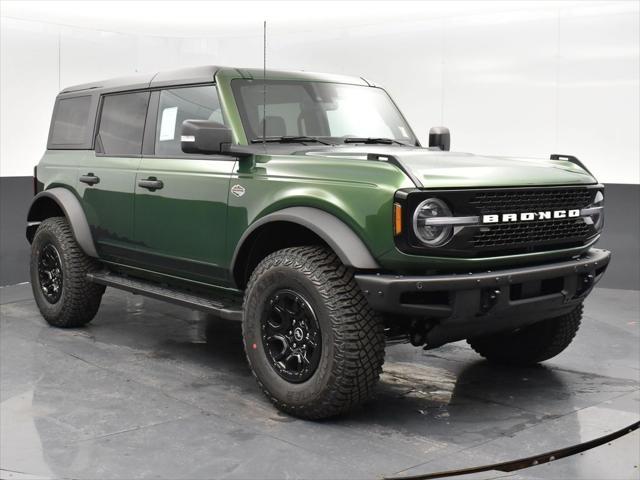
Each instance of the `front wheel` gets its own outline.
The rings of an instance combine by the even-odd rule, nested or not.
[[[261,389],[277,408],[301,418],[316,419],[330,417],[349,411],[372,396],[382,368],[385,344],[382,320],[372,311],[354,279],[352,269],[345,267],[334,253],[323,247],[296,247],[279,250],[265,258],[256,268],[251,277],[245,296],[243,323],[243,334],[245,349],[249,363]]]
[[[474,350],[488,360],[498,363],[516,365],[530,365],[547,360],[559,354],[569,346],[578,331],[582,317],[583,307],[581,303],[571,313],[547,319],[516,331],[468,339],[467,341]]]

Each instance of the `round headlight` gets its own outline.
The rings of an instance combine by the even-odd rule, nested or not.
[[[599,232],[603,229],[604,223],[604,197],[602,192],[598,191],[594,199],[593,204],[586,208],[592,209],[593,213],[591,216],[592,220],[594,223],[594,228]]]
[[[449,241],[452,235],[453,229],[453,225],[442,224],[438,224],[436,217],[452,217],[451,211],[444,201],[436,198],[429,198],[419,204],[414,213],[413,220],[414,231],[419,240],[426,245],[434,247],[443,245]]]

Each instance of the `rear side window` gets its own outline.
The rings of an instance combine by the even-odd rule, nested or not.
[[[148,91],[104,96],[103,101],[98,134],[96,138],[96,147],[99,152],[108,155],[140,155],[142,150],[142,143],[145,120],[150,93]]]
[[[183,121],[189,119],[214,121],[220,123],[224,123],[222,112],[215,85],[207,85],[205,86],[179,88],[168,90],[163,90],[160,95],[156,133],[155,154],[162,156],[185,156],[181,148],[180,135]]]
[[[50,140],[50,144],[54,146],[74,146],[78,147],[86,144],[93,124],[90,117],[91,113],[91,95],[68,98],[63,98],[58,100],[55,110]]]

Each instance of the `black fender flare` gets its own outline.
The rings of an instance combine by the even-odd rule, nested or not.
[[[246,241],[252,233],[265,224],[282,221],[298,224],[310,230],[320,237],[336,254],[343,264],[358,269],[380,269],[380,266],[365,244],[360,238],[350,227],[337,217],[323,210],[311,207],[290,207],[266,215],[253,223],[247,228],[236,245],[231,264],[231,272],[235,270],[238,259],[238,255]]]
[[[40,215],[38,206],[44,198],[54,201],[62,210],[70,225],[74,236],[77,242],[86,255],[93,257],[98,257],[98,256],[87,219],[83,209],[77,197],[69,190],[65,188],[55,187],[38,193],[32,200],[27,217],[28,226],[27,229],[27,238],[31,243],[30,233],[30,229],[42,222],[45,218]]]

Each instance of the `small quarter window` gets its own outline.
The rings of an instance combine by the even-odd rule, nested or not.
[[[90,118],[91,102],[91,96],[77,96],[79,97],[63,98],[58,100],[55,110],[50,143],[52,145],[79,146],[86,144],[88,139],[87,134],[92,127],[92,123]]]
[[[180,136],[182,124],[185,120],[190,119],[213,121],[224,124],[224,120],[215,85],[207,85],[208,86],[189,87],[164,90],[160,94],[155,146],[155,154],[162,156],[180,156],[185,155],[181,148]]]
[[[130,93],[104,96],[99,130],[96,140],[96,148],[102,153],[109,155],[141,155],[142,142],[145,120],[150,92]]]

